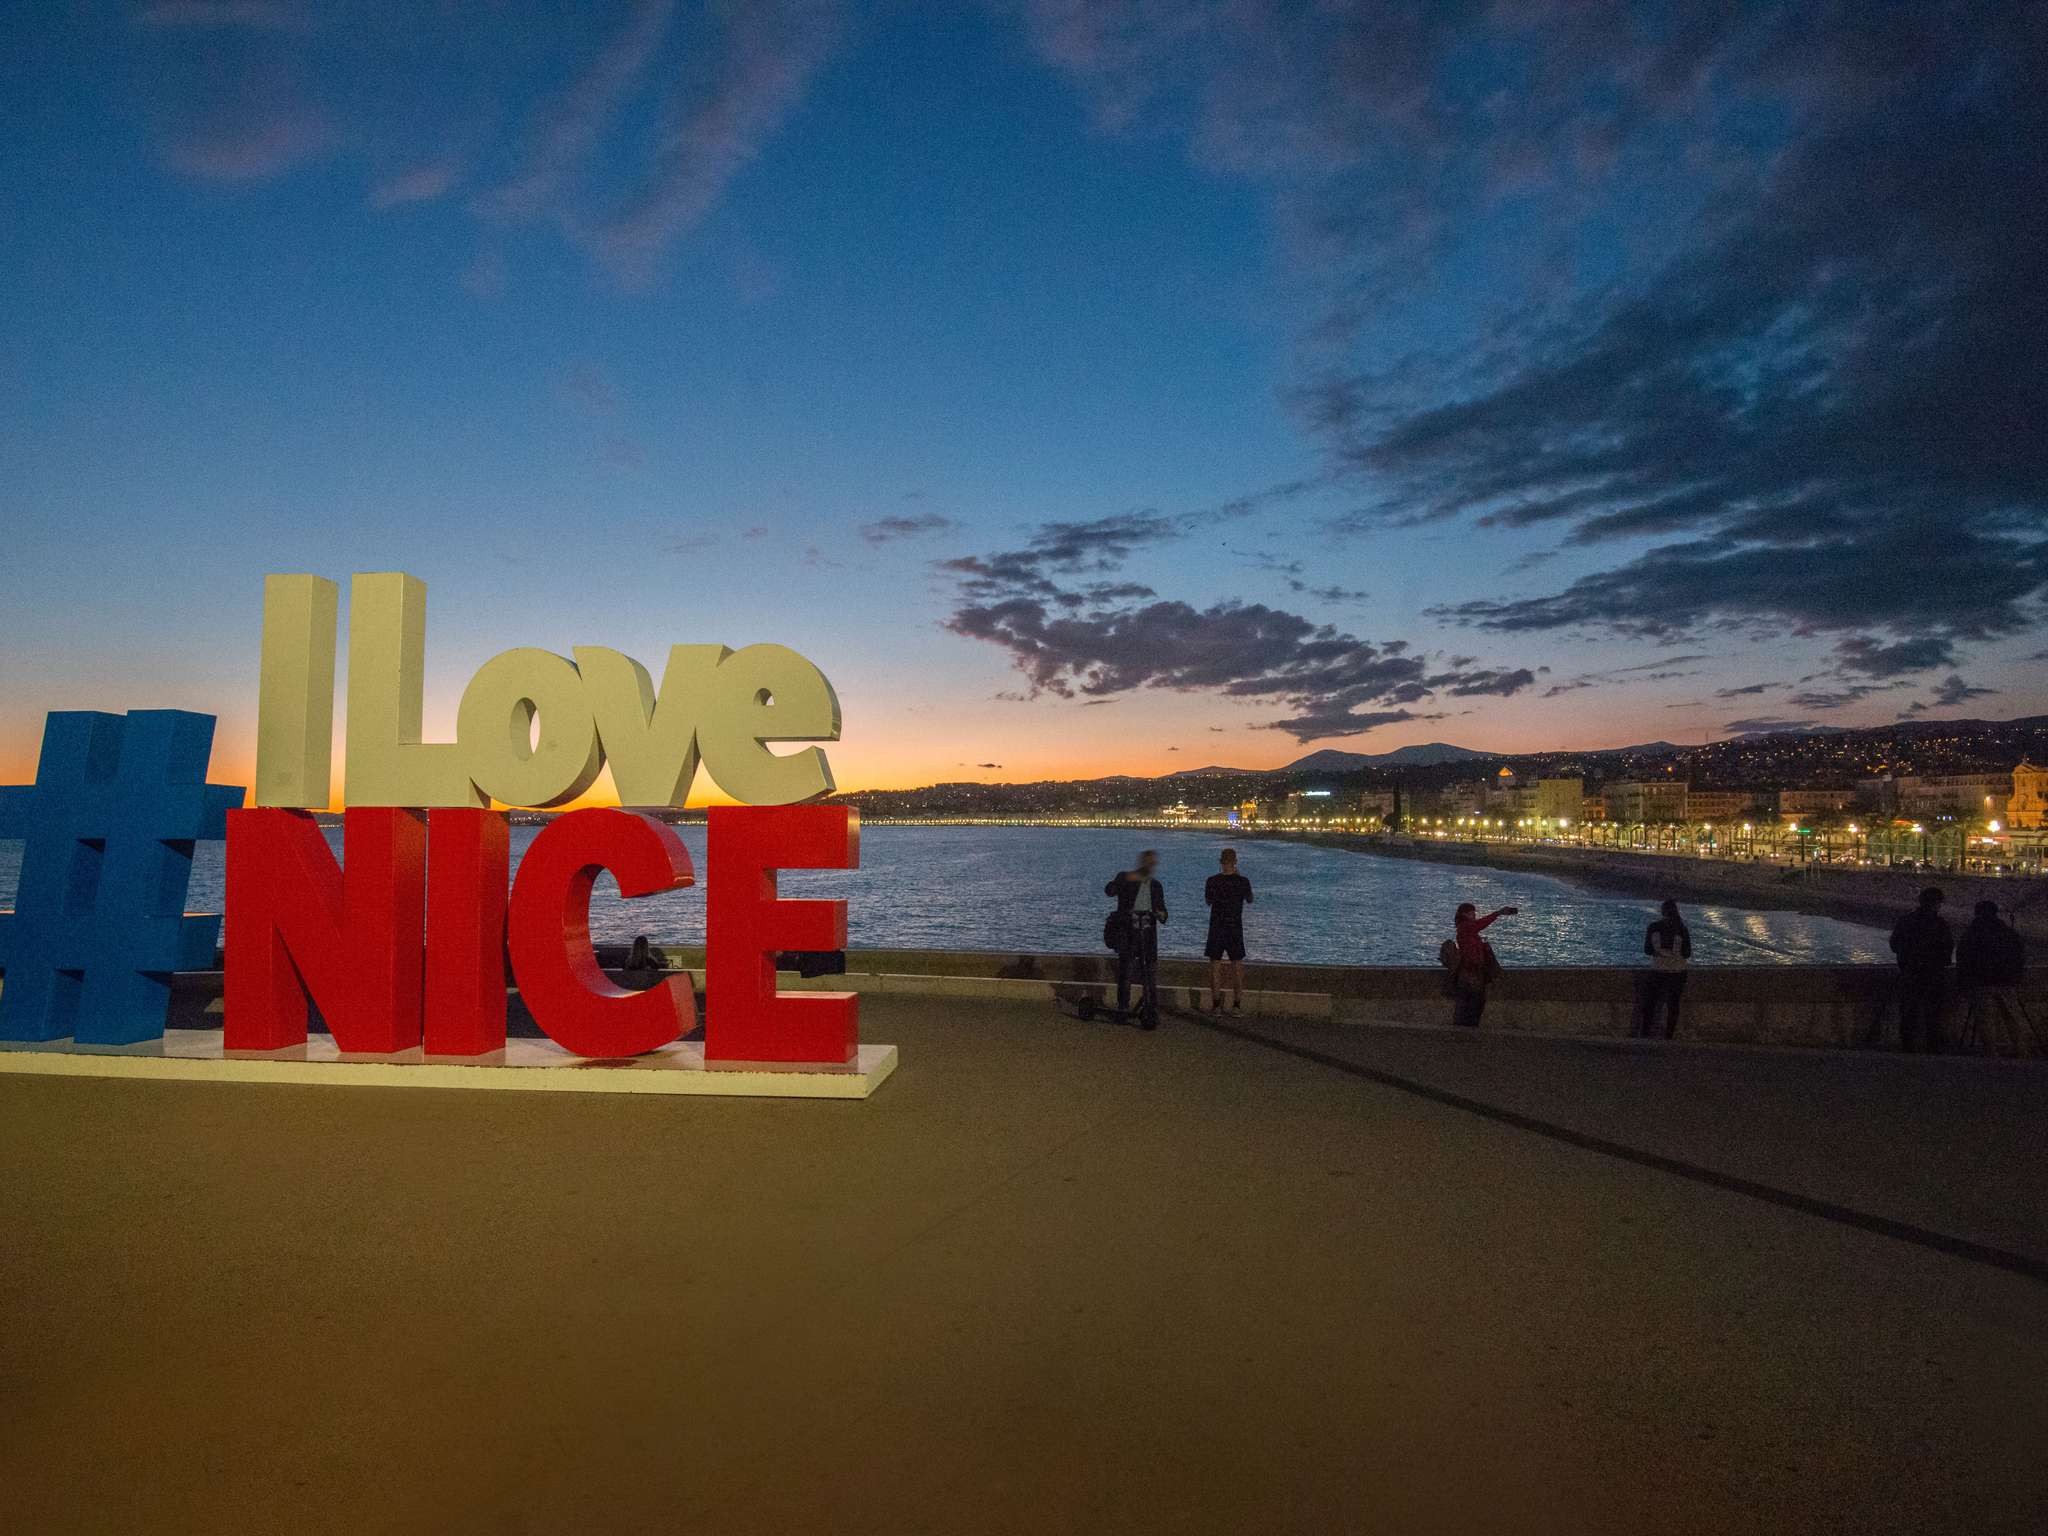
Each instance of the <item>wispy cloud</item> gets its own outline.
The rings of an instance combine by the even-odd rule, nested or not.
[[[435,201],[447,195],[461,178],[461,166],[457,161],[450,159],[410,167],[378,181],[367,196],[370,208],[381,210]]]
[[[1581,674],[1549,686],[1542,697],[1551,698],[1596,687],[1659,682],[1697,675],[1693,664],[1712,658],[1702,652],[1661,657],[1650,661]]]
[[[505,73],[493,78],[464,54],[462,86],[477,99],[444,103],[449,80],[435,51],[495,24],[488,12],[445,34],[424,27],[407,51],[368,58],[379,28],[359,14],[287,0],[157,0],[127,13],[158,77],[203,80],[203,90],[168,83],[164,159],[180,174],[216,181],[258,181],[280,176],[331,150],[343,150],[374,169],[362,196],[367,209],[386,211],[441,201],[455,194],[472,168],[500,168],[465,204],[487,230],[511,224],[552,224],[625,283],[650,280],[665,252],[703,218],[776,132],[838,43],[842,0],[758,0],[685,10],[674,0],[629,0],[616,8],[568,8],[545,24],[573,68],[550,90]],[[756,257],[741,285],[758,297],[771,291],[770,269]],[[336,82],[330,105],[298,81]],[[353,50],[352,68],[335,69],[336,55]],[[464,283],[496,293],[504,283]]]
[[[664,107],[664,121],[648,172],[624,208],[586,232],[593,245],[613,270],[629,281],[647,281],[662,251],[701,220],[737,173],[751,161],[803,94],[837,41],[840,7],[832,0],[751,0],[726,12],[707,79],[695,89],[676,89]]]
[[[859,534],[869,544],[879,545],[951,531],[959,526],[954,520],[936,513],[916,516],[888,516],[860,525]]]
[[[634,0],[621,23],[566,87],[540,110],[530,131],[517,169],[511,178],[479,200],[479,210],[499,218],[526,219],[555,211],[570,179],[601,142],[617,113],[641,84],[659,50],[674,17],[675,0]]]

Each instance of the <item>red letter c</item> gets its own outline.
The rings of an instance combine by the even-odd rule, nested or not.
[[[559,815],[536,837],[519,863],[508,912],[508,941],[514,974],[524,1003],[540,1028],[563,1048],[579,1056],[603,1058],[636,1055],[669,1043],[695,1026],[695,1005],[687,976],[669,977],[648,992],[627,991],[612,984],[597,963],[589,933],[589,902],[599,872],[612,872],[624,897],[633,898],[695,884],[693,868],[683,843],[671,827],[646,815],[614,809],[586,809]]]

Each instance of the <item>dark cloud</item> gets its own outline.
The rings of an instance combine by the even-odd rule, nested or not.
[[[1080,83],[1103,124],[1185,124],[1195,158],[1271,188],[1290,252],[1327,302],[1301,350],[1310,363],[1295,402],[1329,450],[1332,481],[1365,492],[1348,529],[1461,517],[1488,528],[1551,528],[1565,544],[1618,550],[1609,566],[1547,591],[1459,602],[1448,617],[1505,632],[1594,627],[1660,637],[1721,627],[1772,635],[1884,633],[1890,643],[1974,641],[2023,631],[2048,582],[2048,370],[2038,365],[2048,303],[2048,10],[2003,0],[1609,7],[1533,1],[1179,5],[1163,0],[1022,0],[1038,48]],[[1529,272],[1454,353],[1359,369],[1355,357],[1391,355],[1371,326],[1471,248],[1510,198]],[[1572,284],[1589,235],[1641,258],[1602,288]]]
[[[1967,683],[1961,676],[1952,674],[1935,688],[1932,699],[1936,707],[1951,707],[1974,699],[1997,695],[2002,690],[1987,686],[1978,686]]]
[[[1265,722],[1264,728],[1286,731],[1304,743],[1323,738],[1362,734],[1388,725],[1412,721],[1428,721],[1446,718],[1444,713],[1419,713],[1405,709],[1362,711],[1332,705],[1304,714]]]
[[[1843,672],[1878,678],[1892,678],[1954,663],[1954,650],[1951,642],[1938,636],[1928,636],[1887,644],[1871,638],[1858,636],[1843,640],[1834,648],[1838,665]]]
[[[916,516],[887,516],[862,525],[859,529],[860,536],[868,543],[876,545],[950,531],[959,525],[951,519],[935,513]]]
[[[1455,697],[1492,696],[1510,696],[1535,683],[1535,673],[1527,667],[1513,670],[1483,669],[1461,673],[1453,672],[1436,674],[1425,679],[1426,685]]]
[[[1761,185],[1707,213],[1702,238],[1645,285],[1504,370],[1480,392],[1409,411],[1346,445],[1356,465],[1400,482],[1408,509],[1522,525],[1556,522],[1574,544],[1656,537],[1664,547],[1543,596],[1461,603],[1451,613],[1485,627],[1513,630],[1592,625],[1660,635],[1728,621],[1843,632],[1880,622],[1904,640],[1843,663],[1881,677],[1882,652],[1918,646],[1921,667],[1949,660],[1951,641],[2016,632],[2048,579],[2048,436],[2024,425],[2048,417],[2048,382],[2034,348],[2048,321],[2048,202],[2026,191],[2048,179],[2048,96],[2026,84],[2048,66],[2048,30],[2023,7],[1964,5],[1773,8],[1726,39],[1716,67],[1796,113],[1794,136]],[[1770,54],[1733,51],[1768,42]]]
[[[1729,699],[1748,696],[1757,696],[1789,685],[1781,681],[1767,681],[1731,687],[1716,690],[1714,696],[1718,699]]]
[[[1908,713],[1919,713],[1932,709],[1953,708],[1977,698],[1994,695],[2000,690],[1968,684],[1960,675],[1952,674],[1935,687],[1927,699],[1909,706]]]
[[[1304,739],[1355,734],[1398,720],[1425,718],[1406,707],[1436,697],[1511,696],[1536,682],[1533,670],[1458,666],[1435,670],[1403,640],[1372,642],[1267,604],[1226,601],[1202,609],[1182,601],[1158,599],[1149,587],[1115,580],[1070,584],[1076,574],[1112,576],[1134,551],[1178,536],[1169,520],[1145,512],[1084,523],[1047,523],[1021,549],[939,562],[959,583],[961,600],[945,626],[956,634],[1001,646],[1029,681],[1028,694],[1099,700],[1147,687],[1278,702],[1293,712],[1266,724]]]
[[[1851,682],[1839,687],[1819,689],[1804,689],[1789,696],[1786,702],[1793,708],[1812,711],[1829,711],[1857,703],[1874,694],[1909,686],[1903,680],[1884,683]]]
[[[1082,522],[1053,522],[1043,525],[1021,549],[984,556],[968,556],[940,562],[940,569],[958,577],[963,592],[970,596],[993,597],[1027,594],[1070,600],[1080,595],[1060,586],[1052,577],[1087,572],[1113,572],[1139,547],[1180,538],[1182,529],[1171,519],[1153,512],[1133,512]]]

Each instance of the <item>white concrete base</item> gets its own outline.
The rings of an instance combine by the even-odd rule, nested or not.
[[[417,1049],[384,1057],[338,1053],[330,1036],[313,1034],[306,1045],[272,1052],[225,1052],[219,1030],[168,1030],[162,1040],[121,1047],[79,1046],[67,1040],[44,1043],[0,1042],[0,1071],[54,1075],[386,1087],[646,1093],[758,1097],[865,1099],[895,1070],[898,1056],[894,1045],[860,1045],[855,1061],[842,1066],[811,1064],[706,1064],[701,1043],[680,1041],[637,1057],[599,1060],[574,1056],[547,1039],[512,1039],[503,1051],[477,1058],[429,1057]]]

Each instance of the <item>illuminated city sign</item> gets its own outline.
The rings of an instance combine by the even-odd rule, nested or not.
[[[839,701],[819,668],[785,646],[673,645],[658,690],[644,665],[612,649],[576,646],[572,658],[526,647],[502,652],[479,668],[462,694],[453,742],[422,740],[426,586],[409,574],[358,574],[351,583],[341,860],[337,861],[312,813],[329,807],[339,589],[316,575],[276,575],[265,581],[255,794],[204,783],[213,717],[178,711],[52,713],[35,784],[0,791],[0,833],[27,839],[16,912],[0,916],[0,1039],[120,1045],[163,1035],[170,973],[208,966],[222,919],[182,913],[193,841],[226,836],[225,1051],[273,1051],[305,1044],[314,1007],[343,1054],[481,1057],[506,1046],[507,959],[522,1002],[545,1034],[578,1057],[624,1057],[658,1049],[696,1026],[689,977],[668,976],[646,992],[618,988],[600,971],[588,933],[595,880],[608,872],[628,900],[696,884],[692,860],[672,827],[641,809],[590,808],[559,813],[533,840],[511,879],[506,808],[557,808],[585,793],[607,762],[626,807],[680,807],[701,771],[734,802],[708,812],[707,990],[718,1002],[703,1039],[706,1062],[847,1064],[857,1056],[857,996],[776,991],[774,953],[845,947],[845,902],[778,898],[777,870],[858,866],[858,818],[848,807],[810,805],[834,786],[821,748],[778,754],[770,744],[834,742],[840,735]]]

